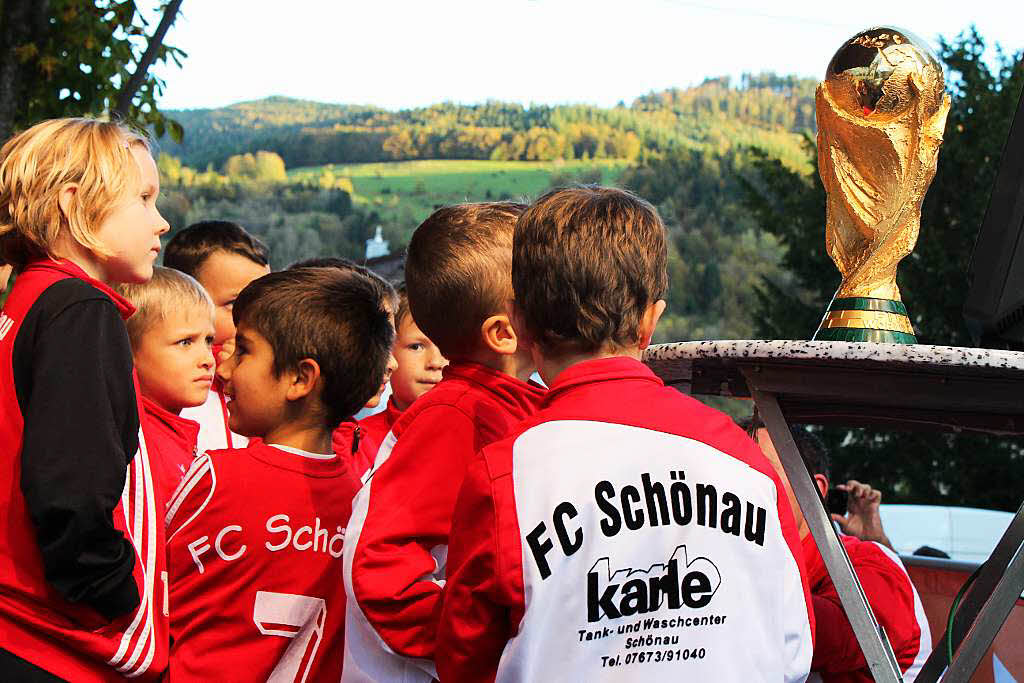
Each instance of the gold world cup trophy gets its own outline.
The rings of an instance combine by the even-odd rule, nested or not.
[[[942,67],[925,43],[906,31],[881,26],[858,33],[836,52],[816,93],[819,170],[827,195],[826,248],[843,279],[816,333],[815,340],[916,343],[916,337],[896,283],[897,264],[913,250],[919,234],[922,201],[934,174],[951,99],[945,93]]]

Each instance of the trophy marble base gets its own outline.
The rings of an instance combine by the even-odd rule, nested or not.
[[[835,298],[812,340],[819,341],[871,342],[905,344],[916,344],[917,340],[903,303],[895,300],[861,297]]]

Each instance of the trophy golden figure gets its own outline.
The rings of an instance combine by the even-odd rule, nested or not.
[[[916,337],[896,283],[897,263],[912,252],[919,233],[922,200],[934,175],[950,102],[945,92],[942,67],[924,42],[904,30],[878,26],[856,34],[836,52],[816,93],[819,171],[827,194],[826,247],[843,279],[816,333],[815,340],[916,343]]]

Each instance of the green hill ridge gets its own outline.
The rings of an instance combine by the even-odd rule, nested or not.
[[[758,146],[796,166],[806,161],[799,138],[814,127],[814,80],[771,74],[745,75],[735,86],[726,78],[709,79],[698,86],[654,92],[638,97],[630,104],[607,108],[580,104],[528,106],[497,101],[466,105],[446,102],[424,107],[394,111],[365,105],[333,104],[280,97],[238,103],[223,108],[168,111],[186,130],[183,143],[166,142],[162,149],[192,168],[221,167],[230,156],[264,150],[279,154],[289,169],[322,165],[436,159],[535,161],[611,159],[640,160],[678,146],[721,150],[736,144]]]

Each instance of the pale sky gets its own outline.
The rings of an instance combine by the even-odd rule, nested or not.
[[[474,103],[489,99],[544,104],[579,102],[610,106],[653,90],[697,84],[706,77],[765,71],[821,77],[832,54],[845,39],[864,27],[886,24],[906,29],[933,43],[939,34],[951,38],[974,22],[989,45],[999,42],[1010,53],[1024,48],[1024,4],[1018,0],[959,2],[905,0],[842,2],[783,0],[773,3],[738,0],[696,2],[664,0],[608,2],[601,0],[361,0],[183,0],[182,14],[165,41],[190,53],[182,68],[162,68],[168,86],[160,104],[165,109],[214,107],[275,95],[338,103],[369,104],[396,109],[447,101]]]

